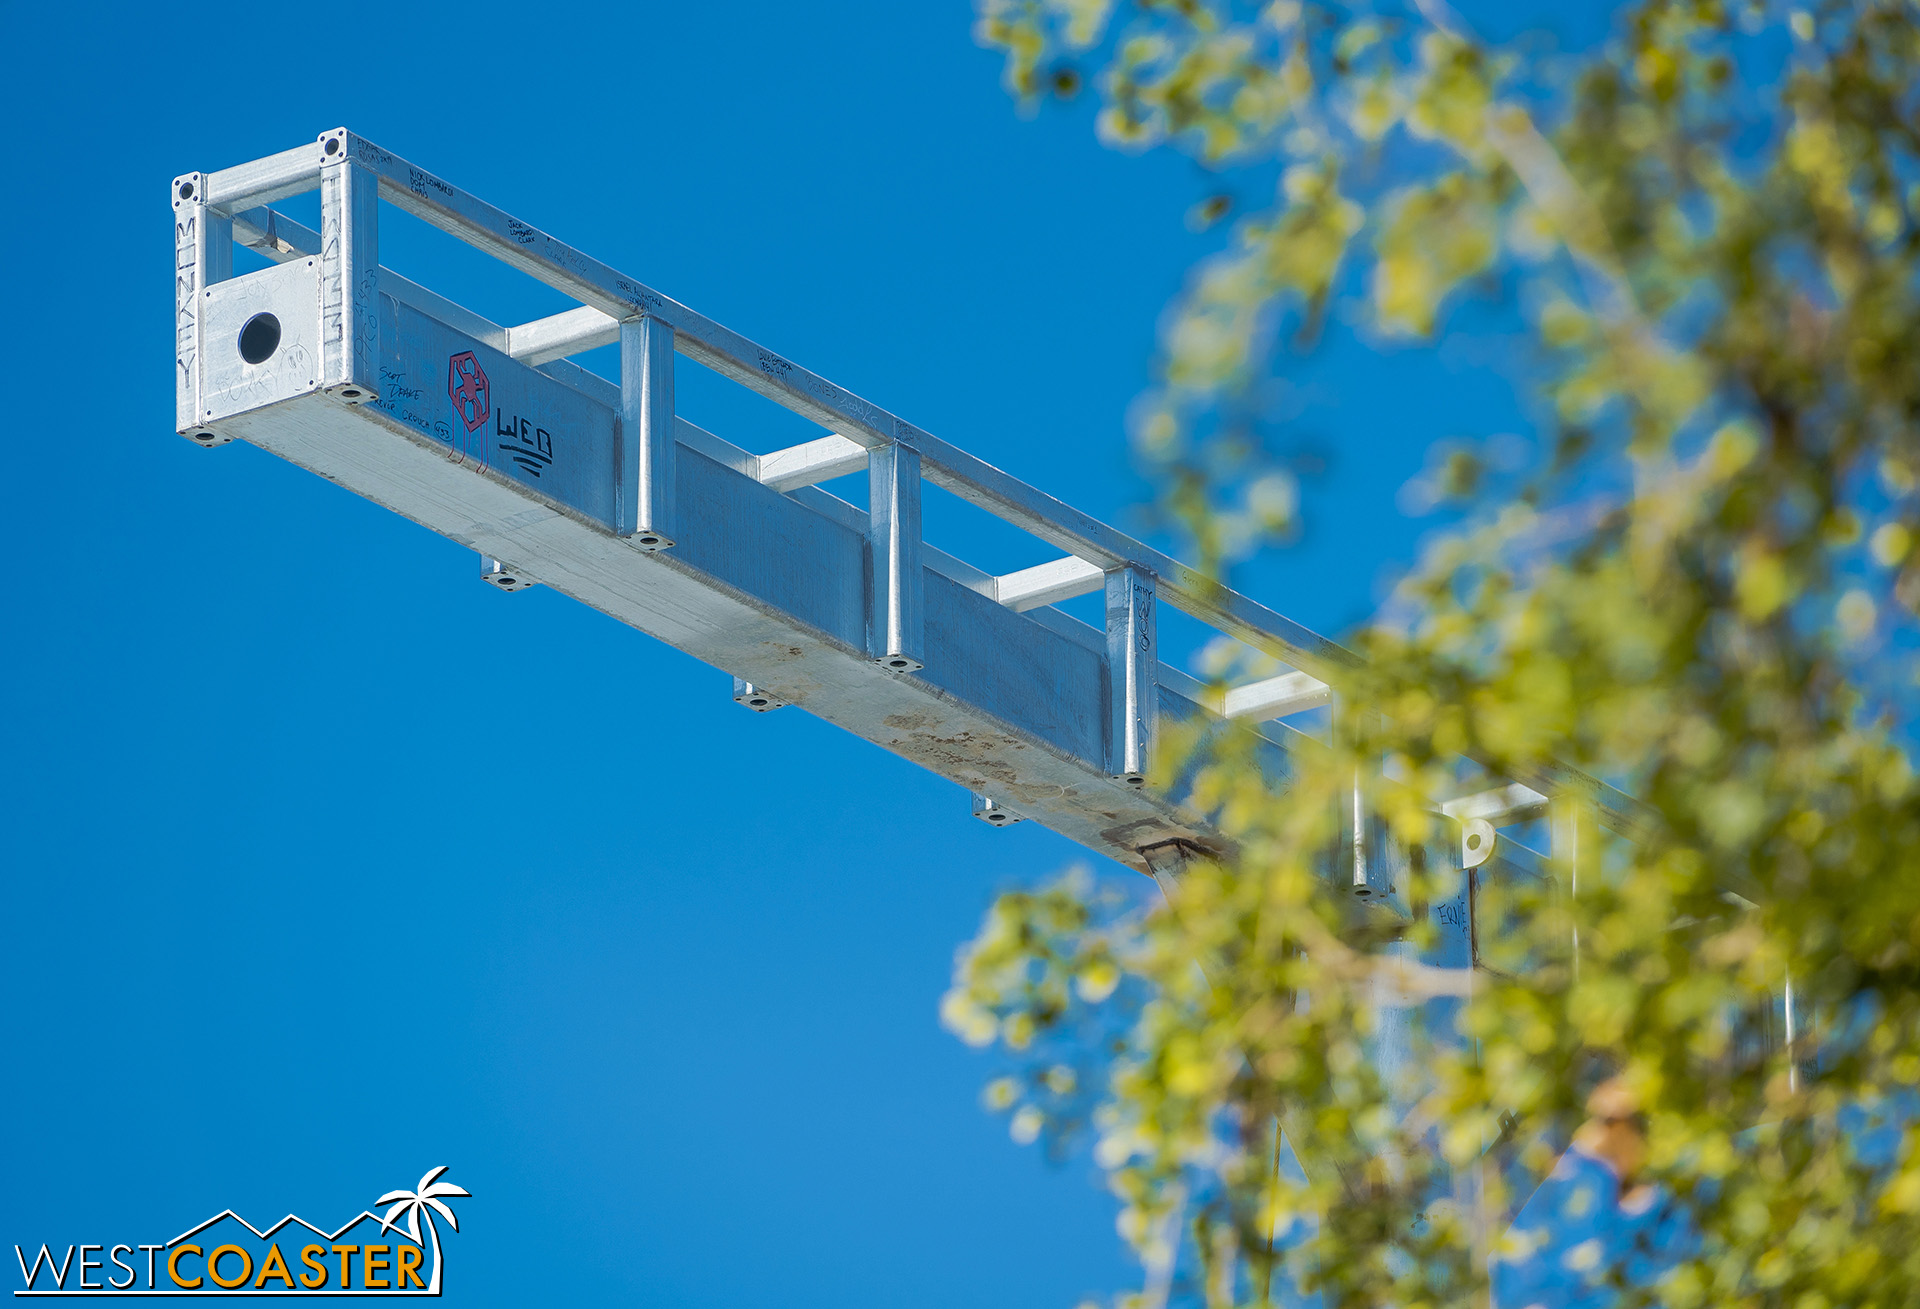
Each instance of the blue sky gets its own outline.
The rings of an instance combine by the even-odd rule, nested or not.
[[[1155,320],[1191,262],[1223,238],[1187,232],[1181,216],[1215,184],[1177,156],[1121,157],[1094,145],[1088,104],[1021,121],[959,3],[500,5],[292,7],[3,6],[14,203],[8,208],[12,456],[0,483],[15,552],[7,570],[0,906],[7,1073],[0,1094],[0,1244],[160,1241],[228,1206],[264,1225],[290,1210],[331,1225],[439,1163],[472,1192],[449,1250],[448,1300],[464,1304],[1066,1305],[1132,1276],[1089,1163],[1050,1167],[977,1106],[988,1063],[940,1031],[934,1013],[953,955],[997,890],[1052,874],[1082,852],[1032,823],[997,832],[969,818],[966,793],[794,710],[755,716],[731,703],[727,677],[543,588],[508,596],[481,585],[471,553],[243,444],[205,452],[171,435],[169,179],[287,149],[341,123],[1085,510],[1129,526],[1143,493],[1121,439],[1125,409],[1148,381]],[[1342,345],[1296,377],[1314,399],[1295,435],[1326,454],[1301,543],[1259,573],[1259,599],[1328,632],[1364,616],[1425,528],[1392,507],[1430,440],[1519,424],[1506,384],[1469,354],[1375,356]],[[399,218],[381,233],[386,264],[505,323],[564,308],[557,295]],[[804,422],[682,364],[679,408],[696,422],[755,450],[809,435]],[[1041,561],[1046,550],[992,533],[958,552],[994,570]],[[929,538],[951,549],[974,522],[947,505],[929,509]]]

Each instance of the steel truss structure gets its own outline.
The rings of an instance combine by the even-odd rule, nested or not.
[[[1162,723],[1242,720],[1265,739],[1276,778],[1312,739],[1285,726],[1285,718],[1332,701],[1351,652],[342,128],[291,150],[224,170],[175,178],[176,430],[203,447],[244,439],[477,551],[483,579],[507,591],[544,583],[733,675],[734,699],[754,711],[799,706],[970,790],[974,815],[997,826],[1031,819],[1138,871],[1167,876],[1192,852],[1225,848],[1203,814],[1148,782]],[[533,322],[501,327],[380,265],[380,203],[385,200],[571,297],[580,307]],[[1557,808],[1565,841],[1594,821],[1631,835],[1638,821],[1632,800],[1584,775],[1549,765],[1447,805],[1462,825],[1461,868],[1500,858],[1518,875],[1542,876],[1537,856],[1496,838],[1495,827]],[[822,426],[820,439],[756,455],[681,418],[673,400],[678,353]],[[1064,553],[1041,566],[994,576],[922,541],[922,483],[940,486]],[[1292,671],[1220,693],[1159,660],[1155,609],[1163,602],[1278,658]],[[1373,833],[1356,787],[1351,847],[1332,879],[1357,896],[1400,914],[1393,853]],[[318,189],[322,222],[317,234],[272,208],[277,200]],[[569,362],[570,355],[618,343],[618,385]],[[870,512],[823,491],[818,483],[866,470]],[[1056,603],[1104,592],[1104,631],[1067,616]],[[235,277],[235,243],[263,254],[274,266]]]
[[[341,128],[267,159],[174,179],[177,431],[203,447],[244,439],[476,551],[483,580],[507,592],[543,583],[733,675],[733,699],[756,712],[798,706],[967,788],[976,818],[997,826],[1032,820],[1158,880],[1172,894],[1188,859],[1229,846],[1203,813],[1150,780],[1164,723],[1246,724],[1264,740],[1264,767],[1283,785],[1293,755],[1319,746],[1285,719],[1338,701],[1349,651]],[[1383,1003],[1373,1054],[1385,1071],[1406,1064],[1416,1023],[1447,1033],[1478,966],[1475,889],[1480,877],[1547,878],[1547,861],[1498,829],[1546,816],[1556,874],[1578,880],[1596,862],[1602,827],[1632,840],[1646,824],[1638,802],[1584,774],[1546,762],[1524,775],[1484,779],[1442,805],[1459,839],[1427,853],[1462,874],[1445,903],[1411,905],[1398,884],[1404,862],[1366,810],[1367,779],[1357,779],[1328,884],[1380,913],[1428,918],[1440,941],[1416,961],[1463,979],[1435,1000]],[[380,265],[381,201],[414,215],[569,296],[579,307],[534,322],[502,327]],[[675,355],[686,357],[820,425],[820,438],[759,455],[692,424],[674,407]],[[1039,566],[995,576],[922,540],[922,484],[939,486],[1063,553]],[[1164,602],[1276,658],[1290,671],[1221,692],[1160,661],[1155,612]],[[1484,1240],[1506,1220],[1484,1209],[1477,1166],[1453,1182]],[[317,188],[322,222],[317,234],[271,206]],[[570,355],[618,343],[617,385],[569,361]],[[819,484],[866,471],[870,510],[828,494]],[[1105,596],[1104,627],[1084,624],[1055,606],[1093,592]],[[263,254],[272,266],[235,277],[236,243]]]

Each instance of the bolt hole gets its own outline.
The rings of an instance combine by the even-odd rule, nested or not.
[[[263,312],[253,316],[244,324],[239,337],[239,349],[242,357],[248,364],[257,365],[271,357],[281,340],[281,326],[276,316],[268,312]]]
[[[324,149],[324,153],[330,156],[338,153],[340,147],[340,143],[338,139],[329,139],[325,142]]]
[[[181,183],[178,189],[179,197],[184,200],[193,198],[195,188],[193,182],[189,180]]]
[[[1470,835],[1467,839],[1467,847],[1472,850],[1477,850],[1480,846],[1482,838],[1478,833]]]

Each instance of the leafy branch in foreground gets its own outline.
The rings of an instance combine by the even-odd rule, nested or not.
[[[1188,865],[1169,910],[1136,911],[1080,878],[1002,899],[961,959],[943,1014],[961,1036],[1027,1062],[992,1091],[1022,1137],[1061,1139],[1088,1124],[1146,1272],[1141,1302],[1257,1303],[1317,1290],[1328,1306],[1484,1303],[1490,1273],[1525,1260],[1528,1228],[1508,1226],[1602,1094],[1587,1134],[1621,1121],[1643,1135],[1646,1157],[1618,1181],[1657,1189],[1688,1234],[1652,1261],[1582,1255],[1559,1272],[1623,1303],[1897,1306],[1920,1302],[1920,816],[1906,744],[1920,567],[1914,508],[1919,485],[1920,7],[1883,0],[1798,7],[1653,0],[1621,9],[1606,47],[1583,58],[1490,49],[1446,6],[981,0],[979,38],[1007,53],[1007,85],[1029,104],[1097,84],[1101,138],[1118,149],[1174,148],[1241,178],[1279,174],[1272,207],[1241,220],[1169,314],[1159,386],[1141,403],[1135,443],[1159,475],[1164,508],[1220,577],[1286,527],[1296,499],[1285,469],[1263,455],[1261,384],[1280,361],[1347,323],[1375,346],[1408,349],[1444,338],[1463,303],[1524,325],[1532,345],[1515,382],[1536,406],[1546,456],[1517,483],[1464,446],[1435,461],[1432,494],[1454,496],[1463,522],[1431,545],[1379,618],[1347,638],[1365,662],[1338,681],[1345,713],[1274,782],[1251,730],[1164,740],[1160,766],[1233,842]],[[1641,800],[1630,828],[1536,880],[1484,878],[1473,892],[1481,968],[1435,968],[1439,906],[1463,896],[1455,833],[1437,808],[1479,778],[1535,777],[1552,760],[1611,780]],[[1324,876],[1356,775],[1399,851],[1406,919],[1362,910]],[[1206,671],[1221,681],[1272,668],[1262,655],[1221,646]],[[1779,1039],[1790,988],[1795,1040]]]

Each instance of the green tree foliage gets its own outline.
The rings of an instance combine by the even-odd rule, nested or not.
[[[1920,568],[1919,360],[1920,5],[1900,0],[1811,5],[1651,0],[1621,10],[1605,47],[1581,58],[1490,48],[1447,7],[1200,0],[980,0],[979,39],[1005,51],[1008,89],[1029,106],[1094,85],[1101,140],[1120,150],[1174,149],[1240,177],[1279,176],[1272,205],[1241,220],[1169,312],[1159,384],[1142,402],[1135,441],[1206,567],[1221,578],[1290,521],[1294,488],[1256,440],[1260,385],[1286,352],[1312,350],[1330,319],[1381,345],[1437,340],[1470,297],[1524,323],[1533,353],[1522,371],[1546,453],[1522,478],[1491,479],[1484,451],[1462,444],[1435,457],[1429,482],[1462,510],[1374,622],[1348,636],[1354,666],[1318,669],[1347,707],[1278,787],[1257,768],[1251,731],[1166,741],[1161,782],[1180,776],[1232,845],[1190,865],[1168,907],[1144,910],[1081,876],[1000,900],[961,957],[942,1014],[961,1037],[1010,1052],[1013,1071],[987,1090],[1019,1139],[1064,1142],[1085,1128],[1145,1271],[1138,1302],[1261,1303],[1288,1287],[1317,1287],[1329,1306],[1484,1304],[1489,1251],[1515,1255],[1511,1217],[1578,1128],[1589,1091],[1603,1080],[1645,1111],[1646,1177],[1685,1202],[1699,1233],[1690,1258],[1624,1297],[1679,1305],[1904,1306],[1920,1303],[1920,1127],[1899,1112],[1920,1084],[1920,813],[1905,741]],[[1437,808],[1477,778],[1522,780],[1560,797],[1564,832],[1596,810],[1568,767],[1634,795],[1539,884],[1488,880],[1477,889],[1480,967],[1467,976],[1417,962],[1437,928],[1426,908],[1460,894],[1459,833]],[[1334,892],[1327,870],[1355,777],[1407,859],[1404,921]],[[1459,1021],[1423,1023],[1399,1063],[1377,1057],[1404,1014],[1449,1005]],[[1261,671],[1267,656],[1224,646],[1208,670],[1223,684]],[[1789,979],[1800,1021],[1790,1047],[1778,1034]],[[1306,1173],[1275,1167],[1281,1129]]]

